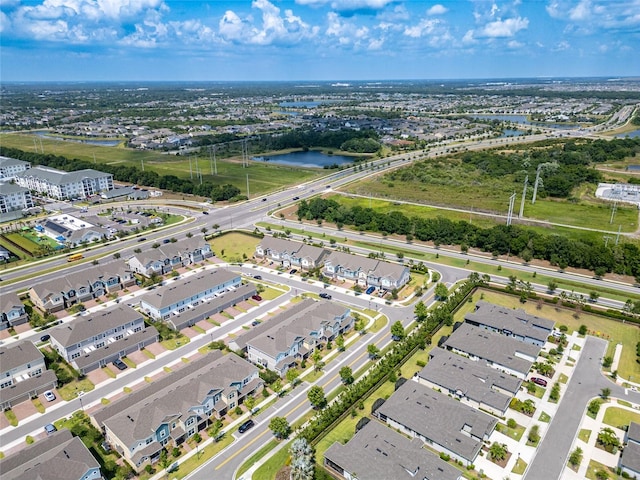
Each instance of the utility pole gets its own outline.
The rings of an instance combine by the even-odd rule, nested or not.
[[[507,218],[507,226],[510,226],[512,222],[513,211],[516,195],[515,191],[510,197],[509,202],[509,206]]]
[[[621,231],[621,225],[619,225],[618,234],[617,232],[615,243],[616,247],[619,243],[619,242]]]
[[[141,159],[141,163],[142,171],[144,171],[144,161],[142,157]]]
[[[610,224],[612,224],[614,219],[617,208],[617,201],[618,200],[614,201],[614,204],[612,208],[612,211],[610,219]]]
[[[523,213],[525,202],[527,189],[528,181],[528,176],[527,174],[525,178],[523,192],[521,202],[519,214],[519,218],[523,218]]]
[[[249,191],[249,176],[247,173],[246,177],[247,187],[247,198],[248,200],[250,196]]]
[[[192,162],[191,156],[189,156],[190,173],[190,179],[193,180]]]

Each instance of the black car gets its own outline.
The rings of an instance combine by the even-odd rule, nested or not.
[[[247,421],[240,425],[239,429],[238,430],[239,433],[244,433],[255,425],[254,421],[252,420],[247,420]]]
[[[139,239],[138,238],[138,242],[142,242],[148,240],[144,237],[143,237]]]
[[[50,339],[50,335],[49,334],[45,334],[40,337],[40,341],[43,342],[45,342],[49,340]]]
[[[325,299],[329,300],[333,297],[330,294],[323,292],[319,294],[319,297]]]
[[[205,215],[209,215],[209,213],[210,212],[206,211],[201,212]]]
[[[293,268],[295,269],[291,269],[289,273],[292,274],[293,274],[297,273],[297,269]]]
[[[297,196],[293,197],[294,202],[295,201],[300,199],[298,198],[300,197]]]
[[[253,278],[257,280],[262,280],[262,276],[260,275],[254,275]]]
[[[120,359],[117,359],[112,362],[112,363],[115,367],[122,371],[128,368],[126,364]]]

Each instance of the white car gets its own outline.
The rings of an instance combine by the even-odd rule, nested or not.
[[[52,391],[48,390],[44,392],[43,395],[46,400],[50,402],[55,400],[56,398],[55,394]]]

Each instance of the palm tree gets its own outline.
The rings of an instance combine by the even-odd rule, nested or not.
[[[313,457],[314,453],[311,447],[304,438],[298,437],[293,442],[290,449],[291,459],[292,457],[291,465],[290,480],[312,480],[314,475],[314,466]]]
[[[506,444],[501,444],[497,442],[494,442],[489,449],[490,458],[496,461],[501,461],[505,459],[507,455],[508,451]]]

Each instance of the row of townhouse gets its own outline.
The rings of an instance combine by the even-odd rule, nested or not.
[[[136,280],[132,272],[119,262],[111,262],[106,264],[94,267],[90,266],[83,270],[72,273],[61,278],[37,284],[29,289],[28,294],[34,306],[45,312],[56,312],[70,307],[77,303],[87,301],[114,292],[121,290],[135,284]]]
[[[447,470],[448,465],[439,463],[437,457],[429,455],[421,446],[425,444],[467,466],[472,465],[495,429],[499,417],[504,417],[511,400],[519,390],[541,348],[539,342],[546,339],[553,329],[554,321],[524,315],[518,310],[511,310],[479,301],[476,311],[465,318],[465,323],[456,326],[451,336],[443,340],[442,347],[432,351],[427,365],[410,380],[405,382],[389,399],[376,406],[373,416],[389,427],[384,427],[373,419],[344,446],[336,442],[324,454],[324,466],[347,479],[418,478],[433,480],[461,478],[461,473]],[[495,417],[479,410],[491,412]],[[409,435],[411,441],[400,434]]]
[[[132,271],[143,275],[149,277],[154,274],[163,275],[170,272],[175,269],[203,261],[208,258],[212,257],[213,253],[209,244],[201,238],[192,237],[173,243],[167,243],[155,248],[145,250],[132,256],[126,260],[127,264]]]
[[[53,328],[49,330],[51,345],[66,361],[71,363],[77,370],[84,374],[91,370],[105,366],[106,364],[158,341],[158,331],[152,326],[146,326],[142,315],[131,307],[123,305],[116,306],[82,317],[78,317],[73,321]]]
[[[37,166],[15,174],[15,182],[22,187],[39,192],[47,196],[61,200],[68,199],[85,199],[114,188],[113,175],[111,174],[91,169],[85,169],[71,172],[67,172],[47,167]]]
[[[208,301],[221,296],[227,291],[233,291],[242,285],[242,279],[240,275],[223,268],[216,268],[202,271],[192,275],[174,280],[162,287],[146,293],[138,298],[141,310],[155,320],[169,320],[173,315],[177,315]],[[248,295],[243,300],[252,296]]]
[[[55,388],[57,381],[55,373],[46,368],[44,357],[41,351],[31,342],[26,340],[13,343],[0,347],[0,407],[5,410],[15,404],[38,395],[46,390]]]
[[[230,344],[231,348],[247,352],[247,357],[251,362],[274,371],[283,376],[287,370],[298,362],[308,358],[316,348],[327,343],[353,327],[354,321],[349,308],[326,301],[317,301],[307,298],[236,338]]]
[[[100,470],[100,465],[79,437],[74,437],[68,429],[62,429],[28,446],[23,449],[0,460],[0,470],[3,480],[48,480],[52,479],[59,480],[101,480],[103,477]]]
[[[243,402],[262,388],[263,384],[256,367],[235,354],[223,355],[217,350],[123,398],[92,414],[91,421],[104,432],[106,440],[137,471],[141,471],[146,464],[158,461],[162,448],[179,445]]]
[[[410,279],[410,271],[409,267],[373,258],[364,257],[343,252],[331,251],[326,249],[284,239],[265,236],[256,248],[255,257],[260,258],[266,258],[277,263],[286,268],[297,267],[307,270],[323,266],[323,274],[334,279],[351,281],[363,287],[374,287],[386,290],[398,289],[405,285]]]
[[[14,327],[29,322],[29,317],[26,311],[25,306],[15,292],[5,292],[0,297],[0,330]]]
[[[626,478],[640,478],[640,424],[635,422],[631,422],[628,427],[625,436],[625,444],[619,460],[619,464],[620,472],[623,476],[628,475]]]

